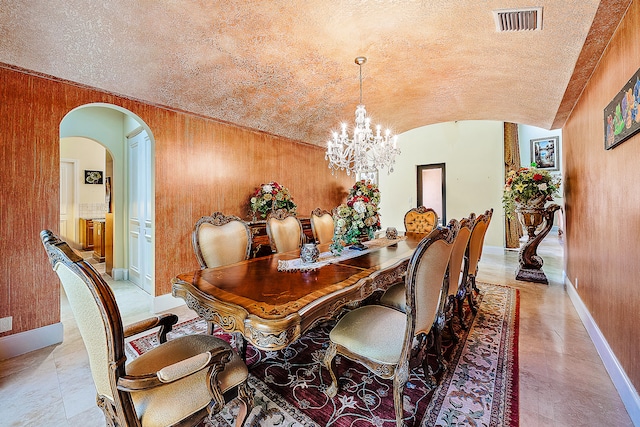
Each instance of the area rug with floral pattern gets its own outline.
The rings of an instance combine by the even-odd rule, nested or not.
[[[443,348],[448,370],[436,375],[439,384],[434,388],[429,386],[421,369],[413,369],[404,391],[404,405],[405,425],[422,427],[475,425],[480,426],[518,426],[518,349],[519,295],[517,290],[506,286],[479,283],[478,312],[474,318],[466,307],[465,311],[471,326],[465,331],[454,321],[455,330],[460,339],[456,344],[445,332],[443,339]],[[338,356],[336,362],[340,390],[334,398],[328,398],[324,392],[331,382],[329,373],[322,363],[332,324],[326,323],[311,330],[300,339],[282,351],[260,351],[249,345],[247,352],[247,363],[250,368],[249,383],[255,393],[255,405],[246,426],[347,426],[351,427],[368,426],[395,427],[392,380],[384,380],[370,373],[363,365]],[[238,408],[233,401],[220,413],[199,425],[203,427],[233,426]],[[155,333],[131,341],[126,345],[129,360],[157,345]],[[169,335],[169,339],[180,335],[206,332],[206,323],[198,318],[177,325]],[[233,336],[216,330],[219,336],[234,344]],[[429,358],[435,370],[435,356]]]

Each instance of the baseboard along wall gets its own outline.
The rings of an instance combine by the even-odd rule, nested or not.
[[[52,345],[61,343],[63,339],[63,324],[60,322],[54,324],[19,333],[0,338],[0,360],[4,360],[46,347]]]
[[[635,426],[640,426],[640,396],[628,377],[590,313],[580,297],[572,282],[565,276],[564,280],[567,293],[577,311],[579,316],[598,352],[608,373],[610,376],[624,404],[631,419]]]

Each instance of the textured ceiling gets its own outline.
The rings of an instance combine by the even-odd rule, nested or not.
[[[358,66],[353,62],[356,55],[369,58],[363,69],[363,101],[373,121],[400,133],[424,125],[455,120],[489,119],[528,124],[548,129],[561,127],[581,92],[610,37],[631,0],[538,0],[534,5],[528,0],[362,0],[358,1],[314,0],[303,1],[281,0],[264,1],[111,0],[107,2],[84,0],[0,0],[0,62],[84,84],[139,100],[191,112],[321,146],[344,120],[351,124],[359,97]],[[543,30],[497,33],[492,11],[498,9],[543,6]]]

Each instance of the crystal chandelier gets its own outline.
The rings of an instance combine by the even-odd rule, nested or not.
[[[334,175],[337,170],[346,170],[348,176],[353,172],[357,176],[363,174],[369,174],[386,168],[389,173],[393,172],[393,166],[395,162],[395,156],[401,153],[397,146],[397,136],[392,136],[389,128],[382,136],[381,126],[377,124],[375,136],[371,128],[370,119],[366,113],[365,107],[362,102],[362,66],[366,61],[366,57],[356,57],[355,62],[360,68],[360,101],[355,113],[355,125],[352,139],[347,133],[347,124],[343,122],[341,133],[334,132],[332,139],[328,141],[325,159],[329,160],[329,167]]]

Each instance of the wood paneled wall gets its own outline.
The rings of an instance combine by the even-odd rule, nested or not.
[[[0,336],[13,334],[60,322],[60,298],[58,281],[49,264],[39,238],[40,231],[46,228],[59,231],[59,125],[65,115],[74,108],[89,103],[102,102],[120,106],[136,114],[148,124],[155,140],[156,244],[156,295],[170,293],[170,279],[176,274],[198,268],[190,243],[190,233],[197,219],[218,210],[245,218],[248,214],[248,198],[259,184],[274,180],[290,188],[298,207],[300,216],[307,216],[315,206],[330,209],[343,202],[353,181],[345,175],[335,177],[329,174],[322,147],[294,141],[180,112],[173,111],[78,85],[19,70],[0,64],[0,151],[0,188],[2,192],[0,210],[0,231],[2,278],[0,284],[0,317],[13,316],[13,330]]]
[[[566,247],[567,277],[574,285],[578,285],[577,291],[636,389],[640,391],[640,342],[637,338],[637,326],[640,322],[640,294],[638,290],[640,279],[640,245],[638,241],[640,234],[640,133],[611,150],[604,150],[604,135],[603,110],[640,66],[640,2],[634,1],[616,32],[600,63],[563,129],[564,186],[566,209]]]

